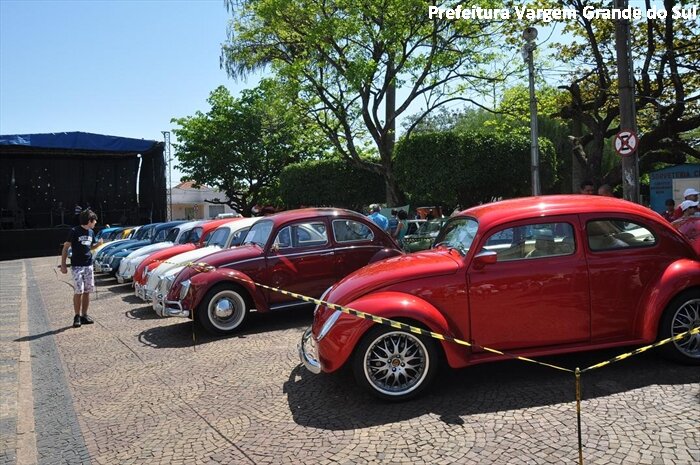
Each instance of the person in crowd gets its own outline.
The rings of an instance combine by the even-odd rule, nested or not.
[[[393,234],[396,229],[398,222],[398,217],[397,219],[398,212],[396,209],[392,209],[391,212],[391,218],[388,219],[388,232],[394,237],[395,237]]]
[[[684,191],[684,201],[689,200],[694,202],[698,202],[698,196],[700,192],[693,188],[689,188]],[[683,211],[680,205],[674,210],[673,220],[680,219],[683,215]]]
[[[89,305],[90,292],[94,292],[94,276],[91,250],[102,243],[102,238],[96,243],[93,229],[97,222],[97,215],[90,210],[86,209],[79,214],[80,225],[71,229],[69,236],[62,249],[60,270],[63,274],[67,273],[66,261],[69,249],[72,248],[71,263],[72,276],[75,283],[73,301],[74,312],[73,327],[79,327],[83,324],[90,324],[94,322],[87,314]]]
[[[612,187],[608,184],[602,184],[598,189],[597,194],[600,196],[614,197],[614,195]]]
[[[672,222],[673,220],[674,213],[675,207],[675,203],[674,199],[667,199],[665,202],[665,208],[666,208],[662,214],[662,215],[667,221]]]
[[[699,204],[697,201],[685,200],[679,205],[682,211],[682,217],[672,222],[672,226],[674,227],[689,240],[696,252],[700,252],[700,217],[694,216],[698,211]]]
[[[399,210],[397,214],[397,225],[394,231],[392,231],[392,235],[396,240],[399,245],[403,248],[404,246],[404,238],[406,234],[408,227],[408,216],[407,212],[403,210]]]
[[[370,213],[368,217],[383,230],[386,231],[388,230],[389,222],[385,216],[380,213],[381,209],[378,204],[371,204],[370,207]]]
[[[589,180],[585,180],[580,183],[580,188],[579,192],[580,194],[589,195],[594,195],[596,191],[595,190],[593,182]]]

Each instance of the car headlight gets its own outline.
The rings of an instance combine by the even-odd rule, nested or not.
[[[142,277],[141,275],[142,280],[146,280],[150,273],[149,272],[147,267],[144,267],[143,271],[142,272]]]
[[[336,310],[326,321],[322,327],[318,335],[317,340],[320,341],[330,330],[336,322],[343,312]]]
[[[184,300],[189,290],[189,289],[191,282],[190,280],[186,280],[181,283],[181,287],[179,295],[180,300]]]

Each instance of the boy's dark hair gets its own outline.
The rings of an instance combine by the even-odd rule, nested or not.
[[[399,219],[404,220],[408,218],[407,212],[403,210],[399,210],[397,214]]]
[[[580,188],[581,190],[585,188],[587,186],[595,186],[595,184],[590,180],[585,180],[580,183]]]
[[[97,220],[97,216],[92,210],[86,209],[81,212],[79,217],[80,221],[80,225],[87,225],[90,221],[94,220],[96,221]]]
[[[665,204],[666,206],[671,205],[675,205],[675,203],[674,199],[667,199],[665,202]]]

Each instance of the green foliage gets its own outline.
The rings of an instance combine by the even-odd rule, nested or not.
[[[222,46],[222,62],[230,76],[239,77],[263,68],[297,85],[300,98],[297,102],[299,109],[313,116],[329,138],[338,154],[355,165],[380,174],[385,178],[388,200],[393,203],[401,197],[393,179],[392,160],[395,137],[395,123],[415,101],[421,102],[425,114],[448,102],[468,99],[471,92],[480,92],[493,76],[488,76],[483,64],[493,62],[500,51],[499,22],[487,20],[456,20],[429,18],[428,6],[432,4],[442,7],[454,6],[452,1],[386,0],[380,2],[361,0],[225,0],[233,15],[228,39]],[[501,0],[464,1],[464,6],[496,7],[502,4]],[[364,157],[370,144],[378,157],[371,161]],[[503,74],[502,68],[495,75]]]
[[[460,133],[452,132],[419,133],[398,142],[395,164],[397,178],[412,199],[438,204],[469,206],[501,197],[506,198],[530,195],[530,138],[519,135],[505,135],[474,133]],[[543,189],[551,187],[557,180],[556,168],[557,164],[554,148],[549,140],[540,138],[540,176]]]
[[[181,127],[173,130],[179,142],[175,146],[179,167],[185,175],[184,179],[192,180],[199,184],[218,188],[227,195],[231,207],[244,214],[249,214],[253,205],[269,203],[273,198],[281,170],[287,165],[309,157],[321,155],[325,145],[315,132],[313,126],[290,107],[286,89],[276,81],[263,80],[257,88],[243,91],[240,98],[234,98],[225,87],[220,86],[211,93],[208,102],[211,108],[208,113],[197,112],[192,116],[171,120]]]
[[[297,208],[303,206],[331,206],[347,208],[359,211],[371,203],[378,203],[384,196],[384,183],[380,175],[350,166],[346,161],[335,159],[326,159],[322,160],[311,160],[289,165],[282,172],[280,178],[280,197],[287,208]]]

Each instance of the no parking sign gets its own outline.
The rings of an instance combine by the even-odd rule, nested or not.
[[[623,157],[631,155],[636,151],[638,144],[638,136],[634,131],[630,130],[621,130],[615,137],[614,142],[614,146],[617,153]]]

